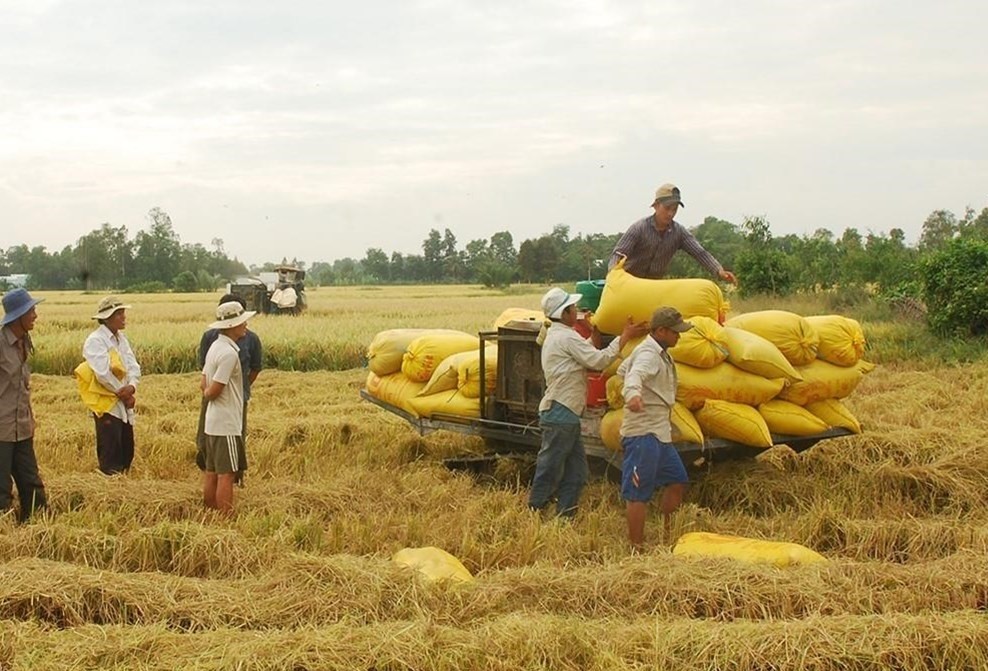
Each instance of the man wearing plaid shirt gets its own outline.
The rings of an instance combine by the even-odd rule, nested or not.
[[[710,253],[705,250],[690,232],[674,220],[680,206],[686,207],[681,198],[680,189],[672,184],[664,184],[657,189],[653,206],[655,213],[634,223],[619,240],[609,260],[609,271],[624,258],[624,270],[637,277],[648,279],[659,279],[663,277],[675,253],[680,249],[688,253],[713,275],[736,285],[736,278],[733,273],[725,269]]]

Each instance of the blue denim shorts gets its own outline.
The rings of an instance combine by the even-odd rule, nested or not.
[[[621,441],[624,455],[622,466],[622,497],[627,501],[640,502],[650,501],[656,489],[671,484],[688,484],[688,477],[683,463],[675,447],[669,443],[662,442],[653,433],[641,436],[622,437]]]

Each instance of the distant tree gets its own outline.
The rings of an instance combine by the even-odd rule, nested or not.
[[[442,239],[438,230],[431,228],[427,238],[422,242],[423,258],[426,269],[426,279],[430,281],[437,281],[440,279],[442,272],[443,248]]]
[[[738,253],[735,264],[737,273],[742,280],[738,286],[742,295],[770,294],[783,295],[791,291],[792,277],[788,257],[774,243],[767,220],[760,216],[746,217],[741,227],[745,240],[745,247]]]
[[[923,294],[928,310],[928,317],[931,329],[942,334],[957,333],[968,335],[988,335],[988,241],[973,239],[958,239],[945,244],[943,248],[926,256],[920,264],[923,280]]]
[[[922,227],[922,231],[919,243],[920,249],[926,251],[934,251],[942,248],[953,239],[958,230],[958,222],[956,217],[952,212],[945,210],[934,210],[927,218]]]
[[[369,281],[380,283],[387,283],[391,278],[389,257],[380,248],[368,248],[362,263],[363,269],[369,277]]]
[[[172,285],[174,291],[184,293],[191,293],[197,291],[199,287],[196,276],[192,271],[187,270],[183,271],[173,278]]]
[[[181,261],[181,243],[175,232],[169,215],[156,206],[150,210],[147,216],[151,223],[149,230],[139,232],[135,239],[135,253],[134,257],[136,268],[135,277],[140,281],[153,281],[170,282],[178,273]]]

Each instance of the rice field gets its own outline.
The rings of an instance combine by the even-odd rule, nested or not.
[[[226,518],[204,511],[193,457],[198,398],[195,349],[219,295],[129,295],[128,333],[146,370],[138,394],[137,454],[131,474],[107,478],[96,470],[93,428],[69,378],[99,295],[49,294],[39,309],[33,389],[38,426],[36,448],[50,498],[51,514],[18,526],[10,514],[0,518],[0,669],[608,669],[747,670],[988,669],[988,406],[988,362],[949,365],[920,358],[926,341],[915,324],[864,322],[879,366],[846,402],[867,430],[862,436],[831,440],[799,455],[777,446],[757,459],[715,465],[701,474],[674,520],[674,533],[709,531],[805,544],[829,558],[826,564],[785,568],[674,556],[659,540],[660,515],[650,514],[646,552],[630,554],[618,487],[602,478],[588,485],[577,520],[566,523],[527,512],[526,466],[506,459],[484,479],[444,468],[442,459],[483,451],[480,440],[445,432],[419,438],[403,421],[360,400],[362,349],[378,330],[408,325],[483,330],[506,307],[536,308],[544,287],[522,287],[509,294],[464,287],[318,289],[310,294],[311,311],[298,318],[261,316],[251,322],[270,355],[253,389],[247,485],[235,492],[236,516]],[[389,559],[399,548],[437,545],[458,557],[477,579],[467,584],[432,583]]]

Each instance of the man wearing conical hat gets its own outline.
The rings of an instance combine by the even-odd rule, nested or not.
[[[217,329],[219,334],[206,354],[200,386],[207,403],[204,420],[204,460],[203,493],[205,506],[229,514],[233,508],[233,489],[237,474],[241,469],[240,459],[245,453],[243,430],[244,392],[243,371],[237,342],[246,335],[248,319],[256,313],[245,310],[243,305],[234,300],[220,304],[216,309],[216,320],[207,327]]]
[[[35,306],[44,299],[35,299],[22,287],[3,294],[2,301],[4,313],[0,326],[0,515],[12,505],[12,483],[16,485],[20,504],[19,521],[25,521],[34,511],[46,507],[45,488],[40,476],[33,444],[35,422],[31,404],[29,355],[34,351],[29,332],[33,329],[37,316]]]
[[[124,473],[130,469],[134,455],[135,393],[141,374],[141,370],[131,345],[123,332],[126,326],[126,310],[131,307],[113,295],[102,299],[92,317],[99,325],[87,338],[83,347],[83,355],[98,383],[117,396],[117,402],[106,412],[99,415],[93,413],[96,430],[96,445],[99,470],[108,475]]]

